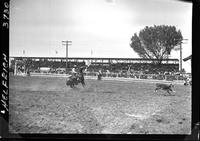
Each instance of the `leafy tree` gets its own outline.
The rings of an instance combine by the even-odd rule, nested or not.
[[[175,26],[161,25],[158,26],[154,25],[153,27],[149,27],[147,26],[139,32],[139,36],[135,33],[133,37],[132,35],[130,47],[141,57],[144,58],[152,59],[156,59],[156,61],[155,63],[161,64],[163,59],[166,59],[171,52],[171,50],[181,42],[183,38],[180,30],[177,30]]]
[[[25,59],[24,58],[23,62],[25,66],[25,68],[26,70],[25,69],[26,72],[32,68],[33,67],[33,63],[31,59],[29,58]]]

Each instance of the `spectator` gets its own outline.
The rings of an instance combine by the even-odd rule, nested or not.
[[[107,68],[106,73],[107,78],[109,75],[110,77],[110,72]]]
[[[101,69],[100,69],[97,74],[98,80],[101,80],[102,78],[102,73]]]

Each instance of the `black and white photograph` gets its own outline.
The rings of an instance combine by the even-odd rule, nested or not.
[[[192,67],[192,3],[175,0],[10,0],[9,39],[9,133],[14,134],[123,134],[139,135],[190,135],[192,131]]]

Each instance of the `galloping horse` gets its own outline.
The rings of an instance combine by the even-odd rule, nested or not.
[[[72,87],[70,88],[74,88],[74,86],[79,84],[80,82],[84,88],[85,84],[84,79],[84,76],[82,76],[78,74],[79,75],[74,76],[70,76],[66,81],[66,85]]]
[[[72,87],[70,88],[74,88],[74,86],[79,84],[80,82],[84,88],[85,84],[83,71],[83,67],[81,67],[79,71],[80,72],[75,75],[69,77],[66,81],[66,85]]]

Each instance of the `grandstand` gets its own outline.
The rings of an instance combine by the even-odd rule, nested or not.
[[[157,60],[156,59],[152,59],[132,58],[79,58],[81,57],[71,58],[69,57],[67,62],[68,66],[67,70],[70,71],[71,69],[72,68],[76,66],[77,68],[81,66],[86,65],[89,61],[90,65],[87,69],[88,72],[93,72],[93,73],[97,72],[100,68],[104,73],[108,72],[113,73],[121,73],[129,71],[130,73],[155,74],[174,73],[178,72],[179,64],[179,60],[177,59],[164,59],[162,63],[163,64],[158,65],[153,62]],[[50,72],[53,73],[65,73],[64,67],[65,69],[66,65],[66,58],[62,57],[57,58],[43,57],[10,57],[11,64],[10,64],[12,69],[17,68],[17,71],[26,72],[26,71],[35,72],[39,72],[41,67],[47,67],[51,68]]]

